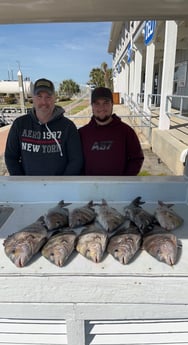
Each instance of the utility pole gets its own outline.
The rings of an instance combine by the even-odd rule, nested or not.
[[[25,102],[24,95],[23,80],[22,74],[20,70],[20,67],[17,75],[18,77],[19,92],[20,96],[20,101],[21,111],[23,115],[25,112]]]

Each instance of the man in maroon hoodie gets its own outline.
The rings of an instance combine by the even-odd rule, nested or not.
[[[133,176],[138,174],[142,166],[144,160],[144,156],[142,150],[139,140],[134,130],[127,124],[121,121],[120,117],[113,113],[113,97],[110,89],[103,87],[98,87],[92,92],[91,101],[93,115],[89,123],[81,128],[79,130],[83,147],[85,166],[84,174],[92,176]]]

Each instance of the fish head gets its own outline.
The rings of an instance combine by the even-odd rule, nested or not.
[[[85,255],[86,257],[96,263],[99,263],[102,259],[103,255],[103,251],[102,248],[101,243],[90,243],[90,244],[87,248]]]
[[[183,221],[183,219],[172,210],[168,209],[165,210],[163,209],[157,213],[157,218],[159,222],[159,223],[164,229],[169,230],[169,231],[177,228],[182,225]]]
[[[19,242],[21,243],[14,243],[17,245],[13,245],[5,247],[5,252],[6,254],[14,264],[18,267],[24,267],[30,259],[32,256],[32,248],[29,243]]]
[[[144,249],[154,257],[158,260],[164,262],[169,265],[171,266],[175,264],[177,259],[178,248],[177,239],[175,235],[162,232],[164,233],[149,234],[151,235],[146,236],[146,237],[143,242],[143,249]]]
[[[87,206],[86,206],[79,208],[75,208],[71,213],[70,211],[69,218],[69,226],[72,228],[74,228],[82,226],[90,223],[94,220],[95,216],[95,211],[91,208]]]
[[[135,217],[134,221],[137,226],[142,234],[143,233],[150,231],[153,228],[154,224],[154,216],[143,209],[139,209],[141,210],[135,215]]]
[[[53,212],[55,213],[48,214],[44,216],[44,220],[46,225],[48,229],[48,230],[57,229],[68,224],[68,218],[65,214],[61,214],[57,212]]]
[[[79,227],[82,225],[82,219],[79,217],[69,217],[69,224],[70,228],[74,228]]]
[[[10,259],[17,267],[21,267],[25,266],[32,257],[39,249],[42,245],[46,239],[46,232],[28,231],[19,231],[21,232],[14,233],[7,238],[4,242],[5,252],[6,254]]]
[[[72,228],[78,227],[82,225],[82,211],[81,211],[77,208],[73,210],[69,215],[69,226]]]
[[[77,234],[72,231],[65,230],[65,232],[59,232],[51,237],[47,243],[43,247],[41,252],[44,257],[57,266],[62,267],[65,263],[70,255],[74,249],[75,245],[76,235]]]
[[[92,262],[98,263],[101,261],[104,252],[102,248],[101,243],[97,242],[98,243],[91,242],[87,242],[85,243],[78,243],[76,248],[79,253],[88,259],[94,261]]]
[[[164,241],[161,245],[157,252],[157,254],[159,261],[162,261],[166,263],[171,266],[173,266],[175,264],[177,256],[177,247],[170,241],[165,241],[164,239]]]
[[[125,246],[120,247],[114,248],[113,254],[114,258],[120,262],[122,264],[127,264],[130,260],[132,256],[130,252],[126,250]]]
[[[138,249],[140,246],[140,235],[128,234],[126,235],[118,236],[118,235],[114,237],[108,247],[108,251],[112,254],[114,258],[120,262],[122,264],[127,264],[135,254]]]
[[[42,251],[42,255],[49,260],[49,261],[57,266],[62,267],[67,259],[69,255],[69,254],[66,249],[66,247],[58,246],[54,247],[53,246],[46,248],[44,247]]]

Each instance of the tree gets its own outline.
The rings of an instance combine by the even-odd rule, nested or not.
[[[93,68],[90,73],[89,75],[90,79],[89,83],[87,84],[92,84],[96,86],[96,87],[103,86],[104,86],[104,75],[103,71],[99,68]]]
[[[112,69],[109,69],[107,63],[105,62],[104,61],[101,65],[101,70],[103,71],[104,75],[104,81],[105,87],[110,88],[112,91],[113,87],[113,82],[112,73]]]
[[[101,65],[101,67],[95,68],[92,69],[89,75],[90,79],[88,83],[88,84],[93,85],[97,86],[95,87],[104,86],[110,88],[112,91],[113,89],[113,84],[112,73],[112,69],[109,69],[107,63],[105,62],[104,61]]]
[[[64,95],[69,98],[70,98],[75,94],[79,93],[80,92],[80,88],[78,84],[71,79],[67,80],[65,80],[60,83],[59,89],[59,93],[60,95]]]

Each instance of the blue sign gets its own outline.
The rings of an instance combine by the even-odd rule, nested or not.
[[[132,52],[132,47],[130,43],[129,44],[127,48],[127,62],[130,63],[131,62]]]
[[[121,67],[120,63],[118,63],[117,68],[117,72],[120,73],[121,71]]]
[[[145,22],[144,37],[144,41],[145,45],[148,45],[153,39],[155,32],[156,25],[156,21],[154,20],[149,20]]]

